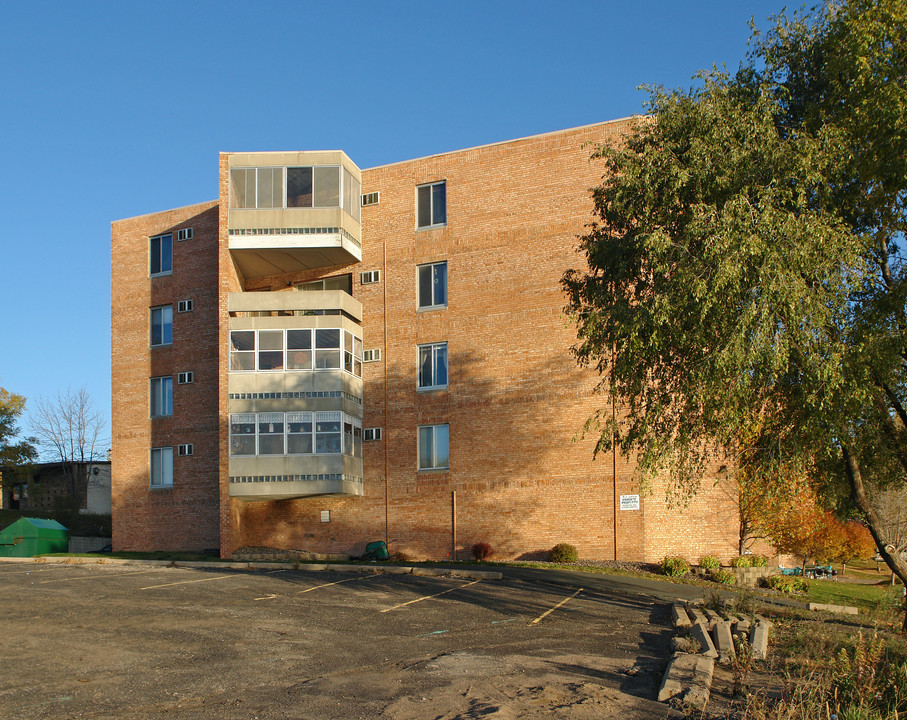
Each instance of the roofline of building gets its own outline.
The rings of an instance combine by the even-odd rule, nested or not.
[[[204,201],[196,203],[192,203],[184,206],[180,206],[159,211],[140,214],[135,216],[131,216],[111,221],[111,226],[115,225],[115,224],[152,216],[160,215],[165,213],[178,211],[195,207],[207,206],[213,206],[219,203],[219,199],[213,199],[215,200]]]

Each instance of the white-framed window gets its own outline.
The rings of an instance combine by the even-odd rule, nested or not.
[[[364,207],[379,204],[380,200],[380,192],[377,191],[373,192],[362,194],[361,199],[361,206]]]
[[[442,181],[417,186],[417,228],[423,228],[442,226],[446,224],[446,181]]]
[[[376,283],[380,281],[380,270],[374,270],[360,273],[360,284],[363,285],[369,284]]]
[[[290,372],[341,369],[361,378],[362,370],[362,340],[349,331],[337,328],[235,330],[230,332],[230,372]]]
[[[380,441],[382,437],[382,428],[378,427],[372,428],[363,428],[363,440],[367,442],[374,441]]]
[[[179,444],[178,447],[178,456],[182,457],[187,456],[192,456],[194,453],[194,448],[193,444]]]
[[[150,238],[150,276],[155,276],[172,274],[172,234],[166,234]]]
[[[191,312],[194,308],[194,304],[192,299],[178,301],[177,310],[178,313],[182,313]]]
[[[237,167],[230,170],[230,208],[298,208],[341,207],[356,220],[360,221],[361,193],[360,181],[345,168],[338,165],[323,166],[277,167]]]
[[[165,376],[163,377],[155,377],[150,379],[150,405],[152,417],[162,417],[171,416],[173,408],[172,401],[173,380],[172,376]]]
[[[433,390],[447,388],[448,384],[448,344],[444,342],[419,346],[418,385],[418,390]]]
[[[185,372],[181,372],[177,374],[177,383],[181,385],[184,384],[190,384],[194,382],[194,371],[187,371]]]
[[[191,240],[193,237],[193,230],[191,227],[189,228],[178,229],[177,236],[178,241],[182,241]]]
[[[418,309],[427,309],[444,307],[448,304],[447,281],[447,261],[421,265],[418,266]]]
[[[151,448],[150,463],[150,487],[155,488],[172,487],[173,483],[173,447]]]
[[[381,361],[381,349],[374,349],[364,350],[363,355],[363,363],[373,362]]]
[[[299,291],[341,290],[352,296],[352,273],[296,284],[295,289]]]
[[[419,426],[418,431],[418,470],[448,469],[449,465],[449,454],[448,450],[449,440],[449,424],[444,424],[437,425]]]
[[[172,305],[167,305],[150,309],[150,343],[152,347],[172,344]]]
[[[362,427],[359,419],[339,411],[311,412],[310,411],[257,413],[231,413],[230,418],[230,456],[335,454],[346,454],[361,458]]]

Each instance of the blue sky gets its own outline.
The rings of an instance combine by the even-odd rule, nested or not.
[[[186,0],[179,2],[33,2],[5,3],[0,33],[0,133],[6,170],[0,188],[3,230],[0,236],[0,287],[5,307],[0,320],[0,385],[32,399],[85,385],[108,417],[110,405],[110,221],[217,198],[218,151],[342,149],[362,168],[641,113],[646,97],[639,84],[689,87],[696,70],[717,66],[735,70],[746,51],[751,16],[761,28],[785,3],[767,0],[544,2],[257,2]]]

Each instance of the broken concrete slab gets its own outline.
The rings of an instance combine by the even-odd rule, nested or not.
[[[706,624],[709,631],[713,630],[717,622],[724,620],[718,613],[711,609],[705,609],[704,612],[706,616],[707,620]]]
[[[718,658],[718,653],[714,646],[712,639],[704,623],[698,622],[692,626],[690,633],[690,637],[698,643],[701,654],[711,658]]]
[[[703,710],[708,703],[714,671],[714,659],[698,656],[690,687],[684,696],[683,701],[686,705],[692,706],[699,710]]]
[[[678,628],[690,628],[692,623],[684,605],[680,602],[676,602],[673,604],[672,611],[673,625]]]
[[[769,630],[772,624],[761,618],[752,629],[751,634],[752,657],[756,660],[762,660],[766,659],[768,651],[768,644]]]
[[[815,610],[841,614],[859,615],[859,610],[855,607],[831,604],[813,603],[808,603],[808,610]]]
[[[688,606],[687,612],[693,624],[700,623],[707,626],[708,624],[707,619],[703,613],[699,608],[692,606]]]
[[[725,664],[729,663],[736,658],[736,653],[732,636],[730,623],[724,620],[717,622],[712,632],[718,654],[718,659],[719,663]]]
[[[702,698],[704,692],[707,701],[714,670],[714,660],[699,655],[677,652],[668,664],[658,695],[658,701],[665,701],[684,693],[684,702],[701,707],[705,704]]]

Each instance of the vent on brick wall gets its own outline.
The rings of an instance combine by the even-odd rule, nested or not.
[[[193,235],[193,228],[185,228],[178,230],[178,241],[192,240]]]
[[[178,384],[188,384],[194,382],[194,372],[190,371],[178,373]]]
[[[361,195],[361,206],[363,207],[371,205],[379,204],[380,200],[380,192],[371,192]]]
[[[380,270],[375,270],[371,271],[360,273],[360,282],[362,285],[376,283],[380,281]]]
[[[378,427],[374,428],[363,428],[363,441],[376,441],[381,440],[382,434],[382,428]]]
[[[194,448],[193,444],[182,444],[178,446],[178,456],[192,456],[193,454]]]
[[[184,300],[178,301],[178,312],[181,313],[189,312],[193,310],[193,300]]]
[[[371,362],[380,361],[381,357],[381,349],[370,349],[363,352],[363,362]]]

